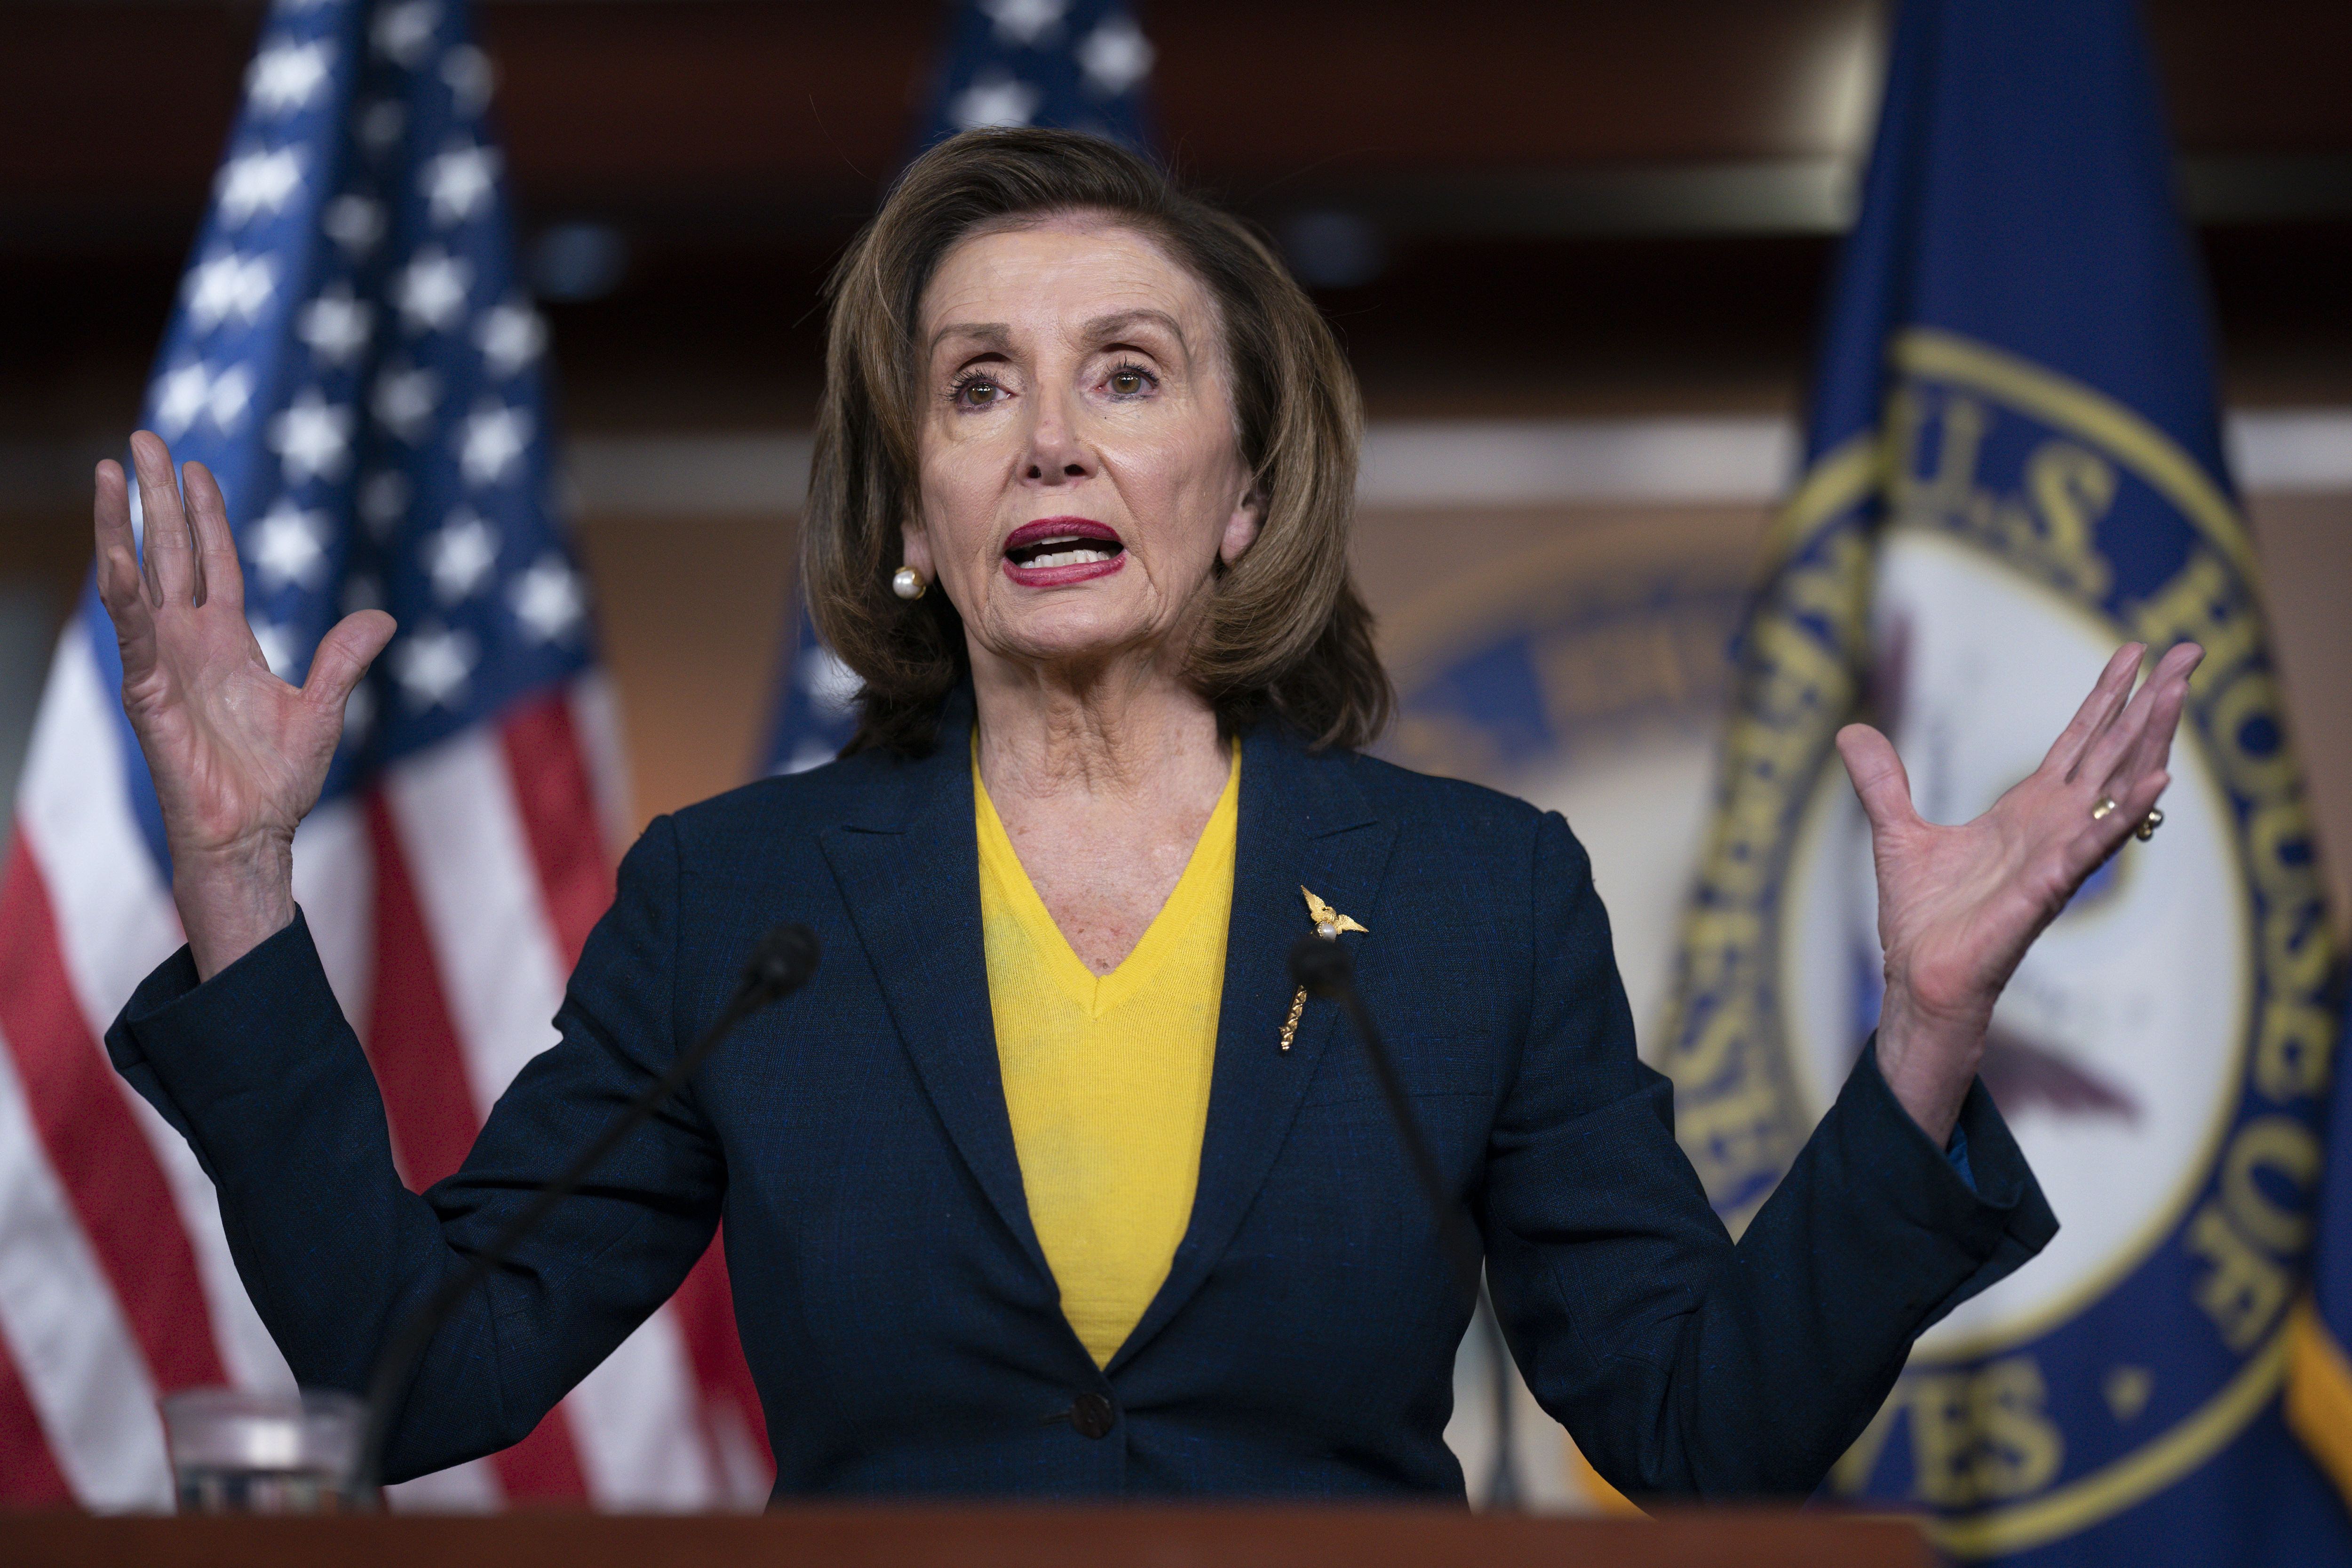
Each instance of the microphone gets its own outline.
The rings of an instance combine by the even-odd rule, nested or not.
[[[1480,1247],[1457,1206],[1450,1199],[1434,1156],[1417,1122],[1395,1065],[1353,983],[1351,960],[1339,942],[1312,934],[1300,938],[1291,951],[1289,964],[1293,983],[1313,994],[1336,1001],[1352,1021],[1420,1184],[1434,1213],[1443,1247],[1451,1260],[1464,1300],[1475,1308],[1479,1296],[1482,1268]]]
[[[383,1349],[374,1363],[353,1483],[354,1495],[365,1508],[375,1499],[393,1400],[414,1373],[416,1362],[432,1336],[469,1293],[510,1257],[514,1248],[564,1199],[578,1189],[599,1162],[655,1112],[741,1021],[804,984],[817,968],[821,950],[815,933],[804,924],[790,921],[765,933],[755,945],[736,988],[723,1011],[656,1080],[643,1090],[571,1164],[541,1188],[530,1205],[506,1224],[465,1270],[445,1284]]]
[[[1441,1244],[1450,1259],[1461,1294],[1475,1316],[1485,1318],[1494,1366],[1496,1471],[1486,1500],[1491,1509],[1507,1510],[1517,1506],[1517,1488],[1512,1457],[1511,1388],[1507,1364],[1507,1351],[1491,1305],[1485,1300],[1481,1249],[1459,1207],[1450,1200],[1436,1159],[1419,1126],[1393,1060],[1353,982],[1352,960],[1339,942],[1314,933],[1298,939],[1290,952],[1289,967],[1294,984],[1314,995],[1336,1001],[1353,1023],[1398,1132],[1436,1220]]]

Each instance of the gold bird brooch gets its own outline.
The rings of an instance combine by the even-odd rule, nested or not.
[[[1317,934],[1328,940],[1336,941],[1340,933],[1347,931],[1369,933],[1368,929],[1351,917],[1340,913],[1302,885],[1300,890],[1305,899]],[[1286,1054],[1291,1049],[1307,995],[1307,990],[1301,986],[1295,994],[1280,1036],[1279,1049]]]

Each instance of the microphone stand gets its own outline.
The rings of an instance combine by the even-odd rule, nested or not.
[[[775,928],[760,940],[733,995],[717,1019],[584,1150],[472,1258],[468,1267],[442,1286],[378,1354],[369,1386],[365,1417],[353,1479],[353,1494],[368,1508],[379,1495],[379,1479],[393,1401],[412,1375],[426,1343],[465,1298],[509,1258],[514,1248],[563,1200],[579,1189],[596,1164],[655,1112],[741,1021],[804,984],[816,969],[820,947],[811,928],[794,921]]]
[[[1482,1290],[1478,1317],[1488,1349],[1495,1464],[1487,1487],[1485,1508],[1491,1512],[1517,1511],[1521,1504],[1515,1458],[1514,1404],[1517,1381],[1513,1376],[1510,1354],[1490,1297]]]
[[[1303,936],[1291,950],[1289,964],[1293,983],[1313,994],[1336,1001],[1352,1022],[1421,1186],[1434,1213],[1442,1247],[1449,1257],[1461,1294],[1475,1316],[1485,1319],[1493,1367],[1496,1472],[1488,1492],[1488,1507],[1500,1510],[1516,1509],[1518,1499],[1512,1455],[1511,1390],[1504,1336],[1484,1289],[1481,1248],[1458,1206],[1450,1199],[1438,1162],[1419,1126],[1395,1064],[1353,982],[1352,961],[1338,941],[1317,935]]]

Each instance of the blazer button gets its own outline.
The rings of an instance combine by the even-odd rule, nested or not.
[[[1090,1439],[1099,1439],[1110,1434],[1116,1420],[1116,1409],[1109,1398],[1095,1391],[1077,1394],[1071,1408],[1070,1417],[1076,1432]]]

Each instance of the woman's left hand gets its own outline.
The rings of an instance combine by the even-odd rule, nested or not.
[[[2028,948],[2088,877],[2142,825],[2169,780],[2165,767],[2192,671],[2203,655],[2193,643],[2173,647],[2136,694],[2131,689],[2146,647],[2135,643],[2119,649],[2040,766],[1971,823],[1952,827],[1928,823],[1914,810],[1906,770],[1886,737],[1868,725],[1849,725],[1836,742],[1871,826],[1885,983],[1877,1037],[1878,1067],[1898,1100],[1937,1144],[1947,1143],[1981,1057],[1993,1005]],[[2105,798],[2114,807],[2095,819],[2094,807]]]

